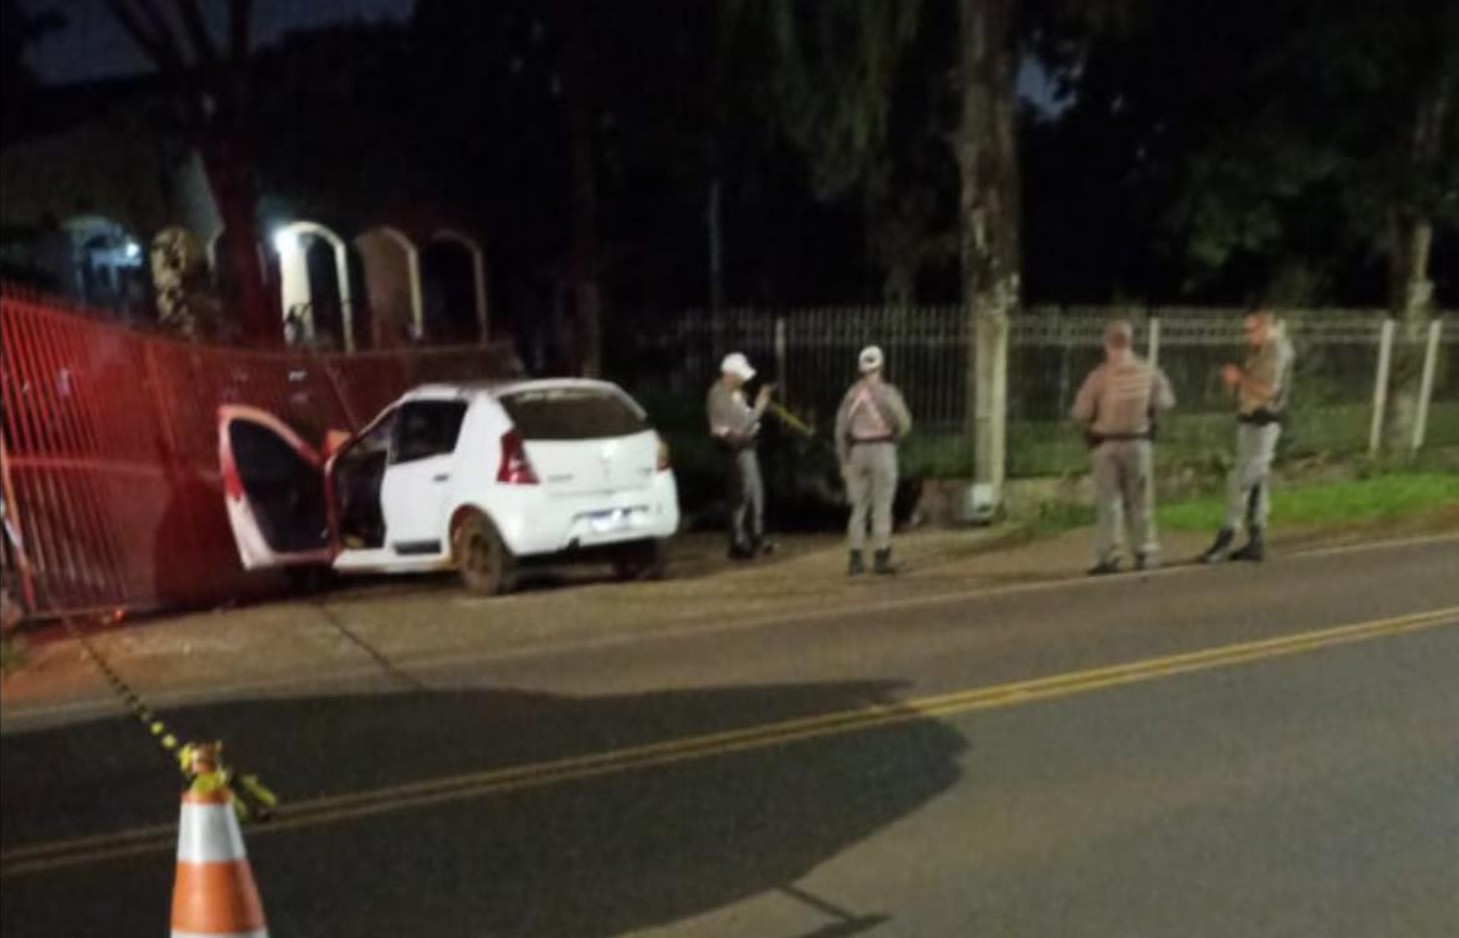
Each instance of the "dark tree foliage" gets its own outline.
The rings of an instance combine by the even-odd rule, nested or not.
[[[186,140],[200,154],[225,232],[227,284],[244,340],[255,345],[277,345],[283,341],[278,312],[259,253],[258,184],[250,75],[252,0],[228,0],[221,37],[215,35],[200,0],[105,0],[109,13],[168,83],[179,104]]]
[[[670,308],[890,301],[955,302],[962,296],[960,170],[955,142],[967,116],[961,107],[959,24],[967,9],[954,0],[621,0],[617,2],[421,0],[403,24],[345,24],[294,35],[250,57],[251,94],[235,95],[233,38],[206,41],[195,0],[106,0],[129,15],[160,69],[189,79],[193,101],[225,106],[201,125],[222,170],[233,151],[252,161],[272,206],[354,230],[402,207],[440,207],[487,238],[496,314],[532,325],[557,308],[571,321],[588,282],[598,294],[602,336]],[[1263,297],[1292,302],[1403,305],[1421,270],[1441,302],[1453,302],[1459,111],[1455,88],[1459,0],[1232,0],[1219,4],[1146,0],[1009,0],[1015,54],[1051,75],[1061,107],[1020,106],[1015,168],[1022,298],[1027,302],[1241,302]],[[5,0],[4,54],[7,134],[32,90],[19,52],[47,23]]]
[[[65,21],[54,8],[35,8],[18,0],[0,0],[0,144],[7,143],[23,132],[36,116],[36,99],[41,90],[40,82],[25,58],[28,49],[39,39],[63,26]]]
[[[1389,293],[1387,213],[1402,205],[1440,220],[1455,197],[1454,108],[1438,121],[1427,156],[1417,159],[1414,144],[1425,106],[1431,115],[1436,91],[1454,84],[1455,0],[1429,0],[1393,5],[1307,0],[1233,0],[1219,5],[1146,3],[1114,31],[1051,20],[1039,37],[1038,50],[1064,82],[1074,104],[1057,121],[1038,124],[1029,133],[1031,224],[1041,251],[1030,261],[1035,279],[1059,292],[1216,301],[1269,296],[1277,300],[1352,303],[1384,302]],[[1055,209],[1060,203],[1071,212],[1061,237]]]

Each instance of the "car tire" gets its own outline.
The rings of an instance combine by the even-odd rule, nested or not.
[[[458,523],[452,532],[452,558],[462,583],[471,592],[487,595],[494,595],[510,592],[515,584],[515,559],[503,541],[493,523],[484,514],[472,513]]]
[[[668,555],[668,539],[655,539],[636,543],[620,549],[613,562],[614,572],[618,579],[625,581],[650,581],[663,579],[667,571]]]

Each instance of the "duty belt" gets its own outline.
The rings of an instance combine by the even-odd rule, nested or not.
[[[1249,413],[1238,413],[1237,418],[1238,423],[1259,426],[1281,423],[1282,415],[1267,408],[1259,408]]]
[[[1146,441],[1153,440],[1155,435],[1153,429],[1137,433],[1102,433],[1088,432],[1086,436],[1091,446],[1096,446],[1104,442],[1113,441]]]

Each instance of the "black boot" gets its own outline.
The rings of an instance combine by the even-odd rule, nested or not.
[[[1263,561],[1265,557],[1263,531],[1260,527],[1252,526],[1249,530],[1248,542],[1241,548],[1230,555],[1231,560],[1259,562]]]
[[[852,550],[849,554],[849,559],[847,572],[849,576],[859,576],[865,572],[865,565],[862,551],[858,550]]]
[[[1218,533],[1212,546],[1198,557],[1199,562],[1206,564],[1213,564],[1222,562],[1227,559],[1229,550],[1234,538],[1234,530],[1228,527],[1223,527]]]
[[[1100,561],[1086,572],[1088,576],[1098,576],[1114,574],[1119,572],[1120,568],[1119,561],[1114,559],[1105,559]]]
[[[899,572],[899,568],[891,562],[891,553],[890,549],[880,549],[875,551],[874,558],[874,573],[880,575],[894,575]]]

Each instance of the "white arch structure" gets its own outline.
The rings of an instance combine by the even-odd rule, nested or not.
[[[334,252],[343,326],[345,351],[355,351],[354,318],[354,306],[350,281],[347,243],[331,229],[319,223],[301,220],[285,224],[274,230],[271,236],[274,249],[279,254],[282,303],[284,314],[301,305],[308,311],[305,321],[307,333],[312,339],[316,327],[312,307],[312,293],[302,239],[307,236],[321,237],[329,243]]]
[[[431,235],[429,241],[456,243],[466,248],[471,255],[472,261],[476,311],[480,341],[486,343],[489,333],[488,325],[489,316],[485,259],[483,250],[472,236],[455,229],[443,228]]]
[[[416,334],[423,334],[424,328],[423,298],[419,247],[403,232],[393,226],[381,224],[364,230],[355,237],[354,242],[363,255],[368,256],[368,240],[377,234],[399,247],[405,256],[409,291],[409,312]],[[367,260],[365,274],[368,283],[372,273]]]
[[[272,249],[279,256],[281,307],[285,316],[293,308],[301,305],[309,312],[304,324],[310,337],[316,334],[304,241],[304,237],[318,237],[328,241],[334,253],[341,306],[344,345],[348,352],[356,349],[355,301],[349,270],[349,244],[327,225],[307,220],[295,220],[270,231],[268,244],[258,245],[262,256]],[[381,223],[361,231],[352,241],[364,253],[363,240],[378,234],[396,245],[404,253],[409,291],[409,315],[418,335],[424,332],[424,304],[421,267],[421,247],[400,229]],[[430,235],[425,242],[450,242],[464,247],[471,255],[476,315],[481,341],[486,342],[489,335],[489,305],[487,271],[484,251],[474,237],[458,229],[442,228]],[[203,242],[209,265],[216,271],[219,263],[218,248],[226,229],[219,225]],[[364,272],[368,282],[371,272],[367,262]]]

